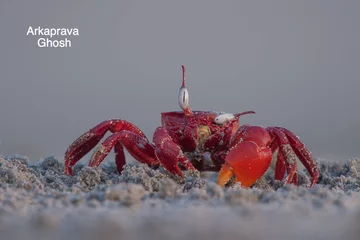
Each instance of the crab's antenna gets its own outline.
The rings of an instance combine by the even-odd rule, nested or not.
[[[250,114],[255,114],[255,112],[253,111],[247,111],[243,112],[235,114],[236,119],[237,118],[243,115]]]
[[[182,87],[185,87],[186,77],[185,73],[185,69],[184,65],[182,65],[183,77],[182,83]]]

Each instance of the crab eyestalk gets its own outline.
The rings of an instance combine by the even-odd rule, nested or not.
[[[243,115],[251,114],[255,114],[255,112],[253,111],[244,111],[246,112],[243,112],[239,113],[233,115],[237,118],[238,118]]]
[[[189,105],[189,94],[187,89],[185,85],[186,79],[185,73],[185,69],[184,65],[182,65],[183,77],[182,81],[182,85],[179,90],[178,101],[179,104],[181,109],[184,111],[185,116],[192,116],[193,114],[193,113]]]

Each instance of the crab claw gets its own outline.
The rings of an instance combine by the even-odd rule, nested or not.
[[[225,164],[223,164],[218,176],[218,184],[223,187],[230,179],[235,174],[236,181],[241,183],[242,187],[249,187],[253,185],[257,179],[259,179],[266,171],[270,165],[272,157],[272,152],[270,148],[266,147],[260,148],[255,142],[251,141],[243,141],[238,144],[230,150],[225,159]]]

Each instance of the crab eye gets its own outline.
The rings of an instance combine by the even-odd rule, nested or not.
[[[181,108],[182,109],[184,110],[185,109],[189,106],[189,95],[188,91],[186,87],[181,87],[179,90],[178,101]]]
[[[235,116],[232,114],[228,113],[225,113],[221,114],[216,117],[215,116],[214,122],[217,124],[221,125],[231,120],[235,119]]]

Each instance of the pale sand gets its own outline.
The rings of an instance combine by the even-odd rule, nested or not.
[[[25,158],[19,157],[0,158],[0,217],[1,239],[124,239],[243,239],[264,239],[268,240],[295,239],[360,239],[360,160],[350,160],[345,163],[328,163],[324,161],[319,163],[320,177],[318,184],[309,190],[306,172],[300,172],[300,186],[287,185],[283,186],[281,182],[274,182],[271,169],[252,189],[244,189],[235,184],[223,189],[216,184],[216,173],[207,173],[187,172],[185,181],[174,179],[163,170],[153,170],[144,165],[127,165],[120,176],[113,165],[105,164],[98,168],[92,169],[80,164],[76,166],[74,178],[63,175],[63,163],[51,157],[33,165]]]

